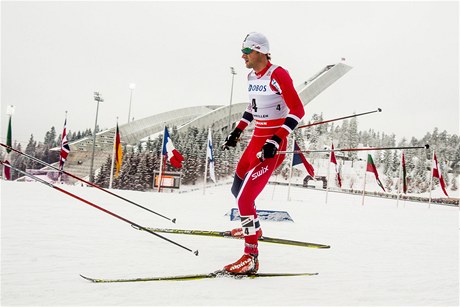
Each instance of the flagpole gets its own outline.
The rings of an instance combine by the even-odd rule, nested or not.
[[[63,147],[63,139],[64,135],[61,135],[61,141],[60,158],[60,170],[58,178],[58,182],[61,182],[62,178],[62,172],[64,168],[64,163],[61,156]],[[67,113],[67,109],[65,112],[65,120],[63,133],[65,132],[66,134],[66,129]]]
[[[332,153],[331,151],[329,158],[327,170],[327,180],[326,195],[325,202],[327,205],[328,199],[329,186],[330,174],[330,168]]]
[[[206,148],[205,146],[206,151],[205,166],[204,177],[203,194],[204,196],[205,194],[205,192],[207,180],[208,162],[209,155],[208,154],[209,139],[209,135],[211,128],[209,128],[208,133],[208,135],[206,143]]]
[[[399,203],[401,192],[401,187],[403,183],[402,180],[402,175],[403,169],[402,171],[403,163],[402,164],[403,160],[404,151],[402,151],[401,159],[400,164],[400,168],[398,178],[398,183],[397,200],[397,207],[399,207]]]
[[[289,178],[288,190],[287,201],[291,201],[290,192],[292,177],[293,171],[294,153],[293,153],[291,157],[290,171]],[[292,138],[292,152],[294,149],[295,135],[293,133]]]
[[[207,155],[206,155],[204,176],[203,192],[203,195],[205,195],[205,191],[207,182],[207,178],[206,174],[207,176],[208,163],[208,159]]]
[[[273,184],[273,187],[271,200],[274,200],[275,188],[276,190],[277,182],[277,176],[279,175],[275,175],[275,184]]]
[[[62,158],[61,153],[62,155],[64,137],[64,133],[66,133],[66,125],[67,115],[67,111],[65,111],[65,121],[64,126],[63,135],[61,135],[61,140],[60,157],[60,170],[57,181],[60,182],[61,182],[62,178],[62,172],[64,165],[64,161],[63,163]]]
[[[161,184],[162,180],[163,164],[164,156],[163,151],[163,147],[165,144],[165,138],[166,124],[164,124],[163,135],[163,140],[161,150],[160,170],[159,172],[158,179],[158,192],[161,192]],[[155,181],[155,178],[154,179]]]
[[[363,190],[362,197],[362,207],[364,204],[365,191],[366,183],[367,167],[367,163],[366,166],[364,169],[365,169],[364,180]]]
[[[117,149],[116,146],[116,140],[117,136],[116,134],[117,132],[115,128],[115,130],[114,143],[112,155],[111,170],[110,174],[110,178],[109,189],[112,189],[113,179],[113,172],[115,161],[115,153]],[[117,128],[118,126],[118,116],[117,118]]]
[[[431,207],[432,195],[433,178],[433,170],[435,161],[434,158],[435,152],[433,149],[432,161],[431,165],[430,178],[430,183],[429,200],[429,208]]]

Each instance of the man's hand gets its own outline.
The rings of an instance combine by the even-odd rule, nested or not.
[[[262,163],[265,159],[270,158],[274,158],[279,148],[279,144],[281,141],[281,139],[275,135],[272,138],[266,141],[261,150],[257,156]]]
[[[226,138],[224,142],[221,146],[221,149],[224,150],[229,149],[229,147],[236,147],[236,145],[242,132],[243,131],[238,128],[235,128],[234,131],[229,134]]]

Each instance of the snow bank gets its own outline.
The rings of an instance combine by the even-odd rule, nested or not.
[[[2,305],[83,306],[118,305],[280,305],[303,305],[307,306],[330,305],[366,306],[381,305],[454,306],[459,305],[458,208],[401,201],[396,207],[396,201],[369,197],[361,207],[361,196],[331,193],[325,205],[325,192],[291,187],[291,201],[287,201],[287,186],[268,186],[257,201],[258,209],[288,211],[295,223],[263,222],[262,227],[265,235],[332,245],[330,249],[313,249],[260,243],[260,272],[319,272],[319,276],[244,280],[222,279],[176,282],[155,282],[116,284],[92,284],[79,277],[80,273],[93,277],[124,278],[210,272],[237,259],[242,253],[242,240],[175,235],[165,236],[201,253],[198,257],[150,234],[133,229],[130,225],[40,183],[2,182],[1,187],[1,301]],[[239,226],[237,222],[231,222],[226,213],[235,205],[228,186],[214,187],[187,193],[169,193],[165,194],[122,191],[115,192],[169,217],[177,217],[177,225],[93,188],[65,186],[68,190],[143,226],[212,230],[224,230]]]

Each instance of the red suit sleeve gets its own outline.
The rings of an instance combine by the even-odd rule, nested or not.
[[[279,128],[275,135],[282,139],[288,136],[295,128],[301,120],[305,114],[304,107],[294,87],[293,82],[289,74],[286,70],[281,67],[279,67],[273,71],[272,77],[277,83],[278,87],[274,87],[271,82],[272,89],[278,91],[282,96],[289,109],[289,113],[286,117],[284,124]]]

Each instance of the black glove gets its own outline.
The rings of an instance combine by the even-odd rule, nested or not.
[[[242,132],[242,130],[238,128],[235,128],[234,131],[229,134],[226,138],[224,142],[221,147],[221,149],[225,150],[226,148],[228,151],[229,147],[236,147],[236,145]]]
[[[282,141],[278,136],[274,135],[271,139],[266,141],[258,155],[259,160],[262,162],[267,158],[274,158],[279,148],[279,145]]]

